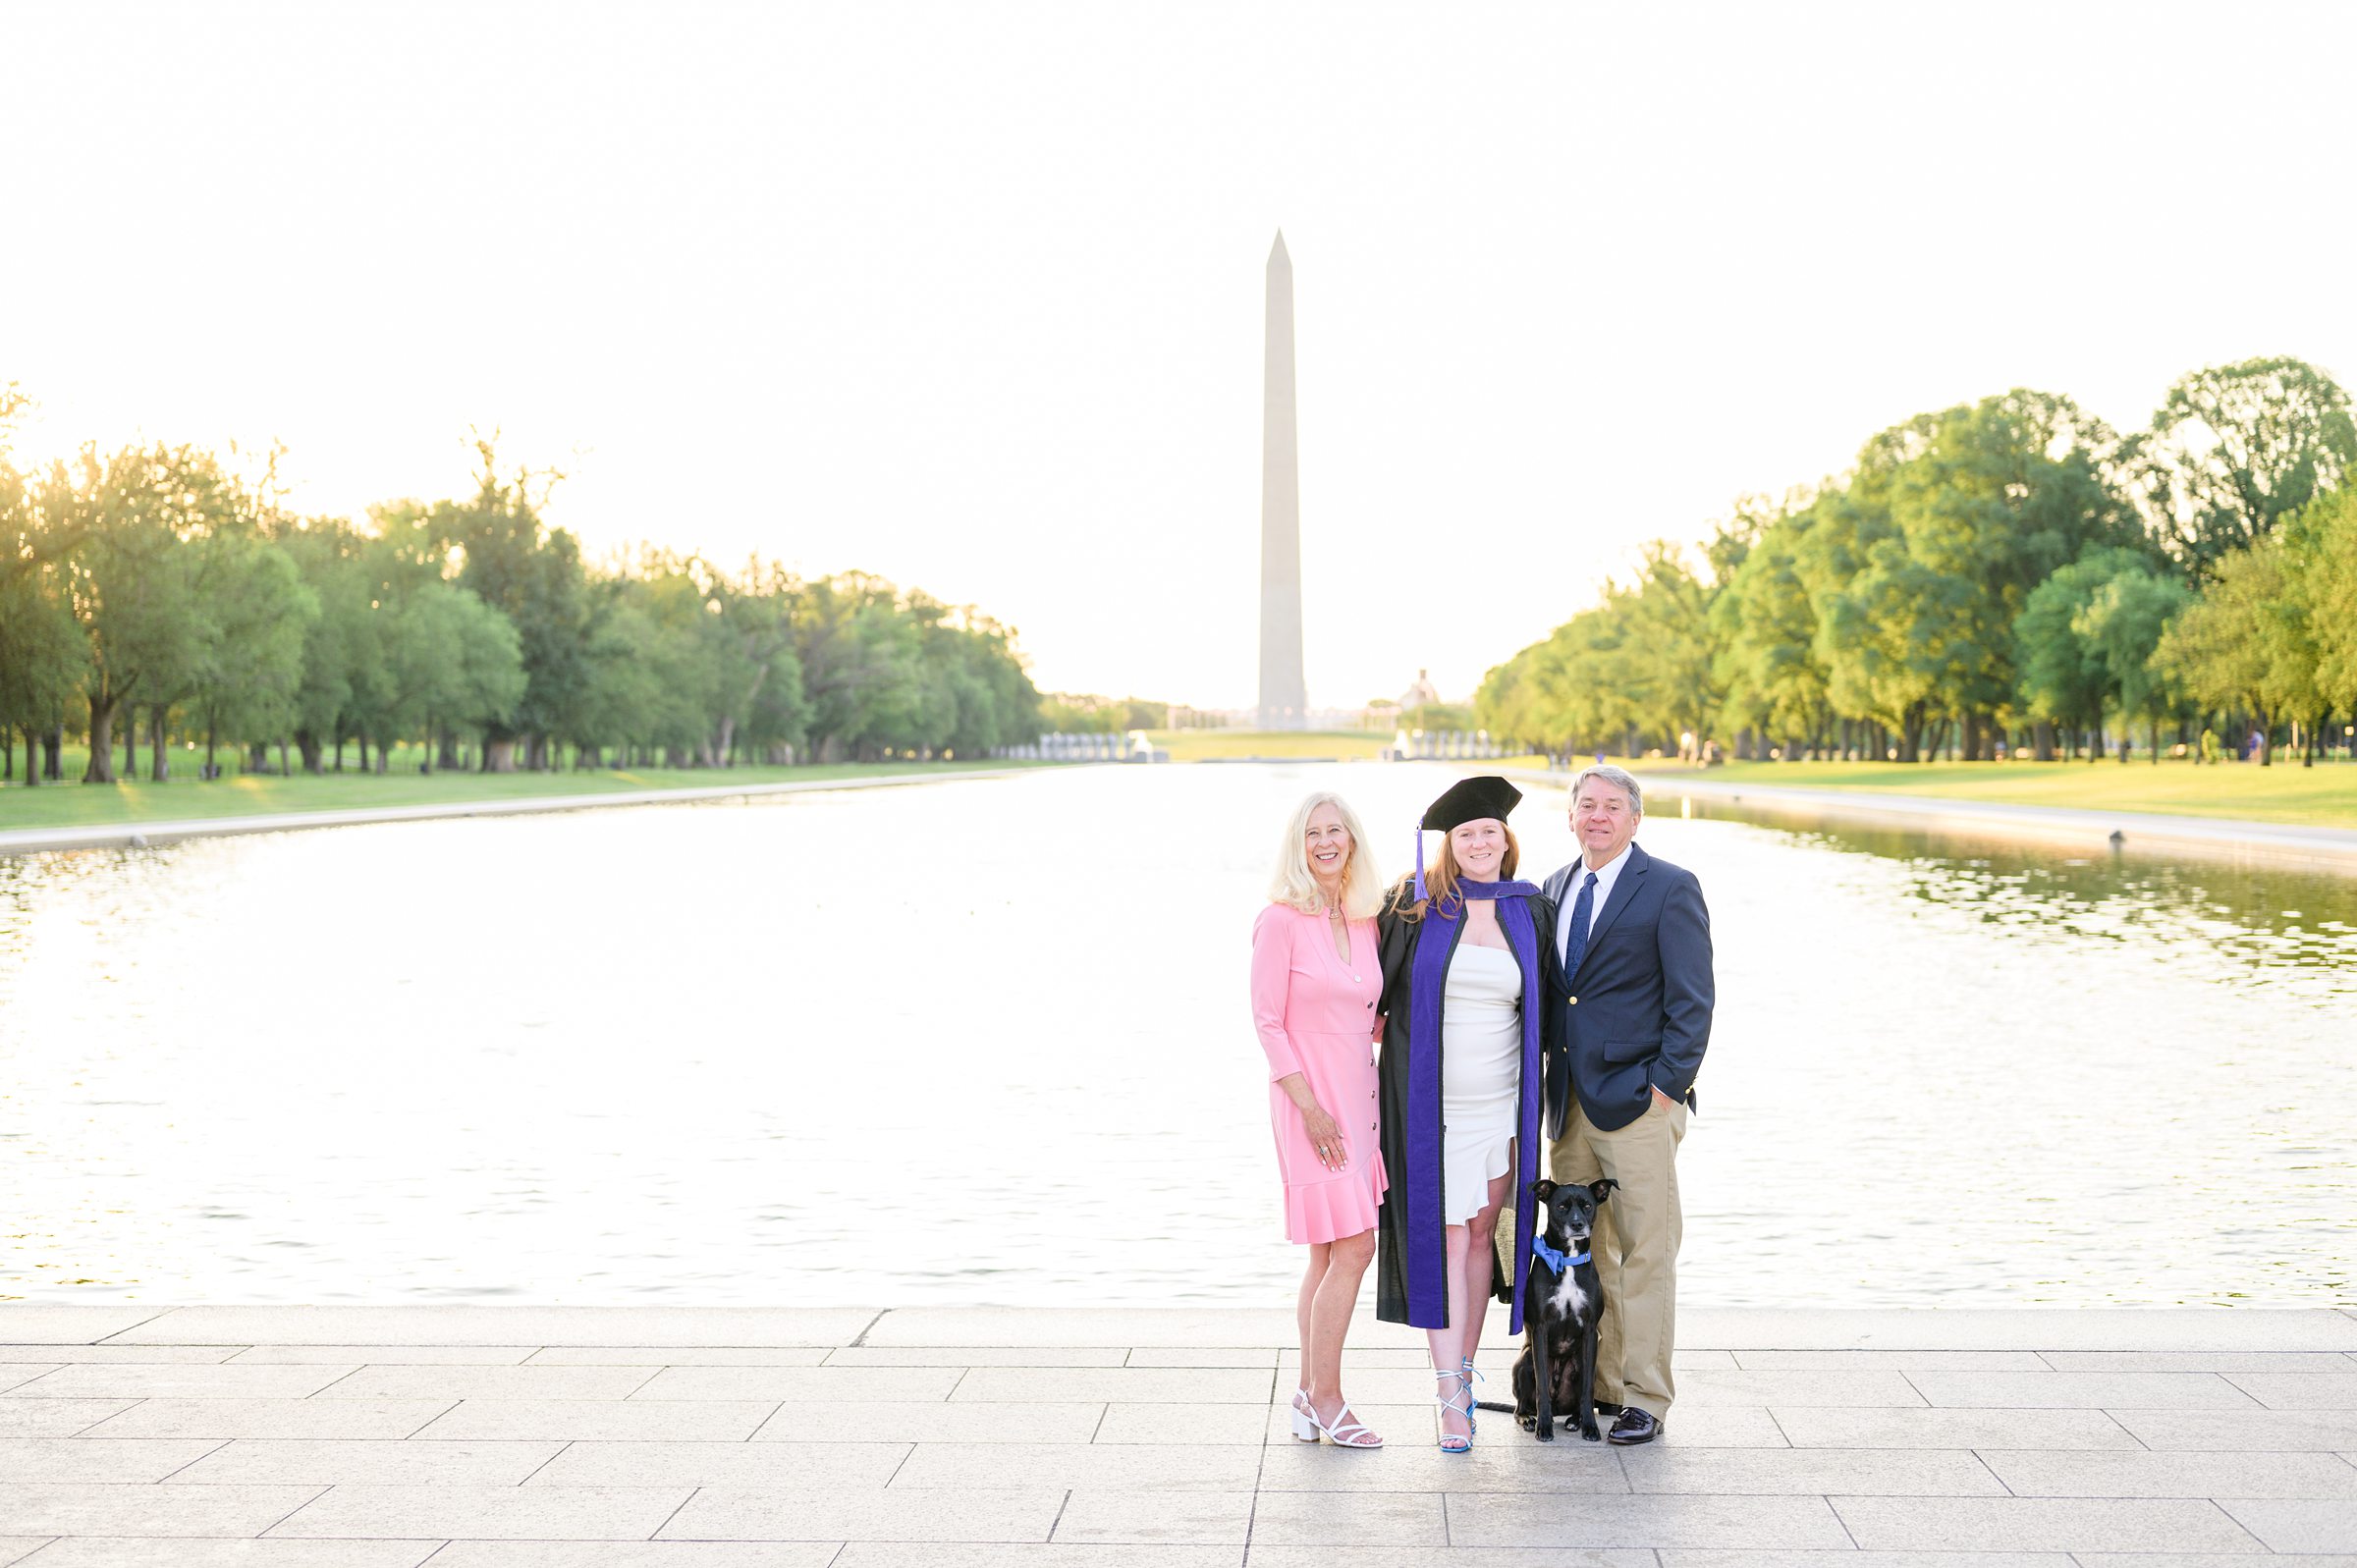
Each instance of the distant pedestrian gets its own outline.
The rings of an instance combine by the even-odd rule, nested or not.
[[[1374,1231],[1387,1177],[1378,1143],[1377,1081],[1372,1043],[1383,983],[1374,917],[1384,892],[1356,816],[1339,796],[1321,791],[1302,800],[1288,825],[1266,905],[1254,925],[1250,995],[1255,1026],[1270,1067],[1270,1108],[1284,1189],[1287,1238],[1309,1249],[1297,1301],[1302,1384],[1292,1399],[1295,1437],[1354,1448],[1379,1448],[1383,1439],[1354,1417],[1340,1387],[1343,1344],[1375,1245]]]

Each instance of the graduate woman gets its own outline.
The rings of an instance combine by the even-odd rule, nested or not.
[[[1383,1440],[1352,1415],[1340,1387],[1343,1343],[1374,1247],[1373,1230],[1386,1177],[1377,1140],[1372,1034],[1382,977],[1374,919],[1384,893],[1355,817],[1337,795],[1317,792],[1294,809],[1281,845],[1269,899],[1254,925],[1250,992],[1256,1029],[1270,1066],[1270,1108],[1285,1195],[1286,1234],[1309,1252],[1297,1305],[1303,1385],[1293,1398],[1293,1435],[1354,1448],[1378,1448]]]
[[[1419,837],[1417,876],[1394,890],[1377,921],[1383,956],[1385,1027],[1379,1072],[1383,1161],[1392,1183],[1379,1215],[1378,1317],[1428,1329],[1444,1451],[1465,1452],[1472,1440],[1472,1362],[1491,1295],[1511,1301],[1511,1330],[1521,1332],[1531,1238],[1528,1224],[1518,1226],[1511,1278],[1501,1277],[1494,1236],[1502,1204],[1529,1213],[1523,1195],[1545,1169],[1541,1138],[1543,1000],[1553,980],[1555,910],[1536,886],[1512,880],[1520,854],[1506,820],[1521,794],[1506,780],[1492,776],[1462,780],[1430,805],[1420,827],[1447,835],[1427,875]]]

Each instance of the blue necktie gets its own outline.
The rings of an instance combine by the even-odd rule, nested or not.
[[[1589,871],[1580,889],[1570,914],[1568,936],[1564,960],[1564,978],[1568,984],[1576,975],[1587,947],[1594,907],[1594,892],[1598,880],[1598,873]]]

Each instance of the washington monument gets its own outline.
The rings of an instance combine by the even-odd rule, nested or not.
[[[1305,729],[1307,708],[1303,663],[1292,311],[1292,276],[1288,253],[1280,231],[1267,262],[1259,687],[1257,724],[1268,730]]]

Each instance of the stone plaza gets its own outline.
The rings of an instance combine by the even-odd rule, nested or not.
[[[899,1564],[1163,1568],[1613,1565],[1617,1568],[2199,1568],[2285,1554],[2313,1568],[2357,1568],[2357,1312],[2323,1310],[1688,1310],[1681,1322],[1677,1402],[1660,1445],[1617,1450],[1565,1433],[1545,1447],[1490,1415],[1469,1457],[1438,1453],[1418,1336],[1368,1322],[1355,1332],[1345,1386],[1391,1446],[1368,1454],[1295,1443],[1288,1432],[1292,1323],[1287,1311],[411,1306],[155,1308],[14,1303],[0,1314],[0,1561],[39,1568],[892,1568]],[[1503,1397],[1512,1346],[1501,1336],[1483,1354],[1490,1396]]]

